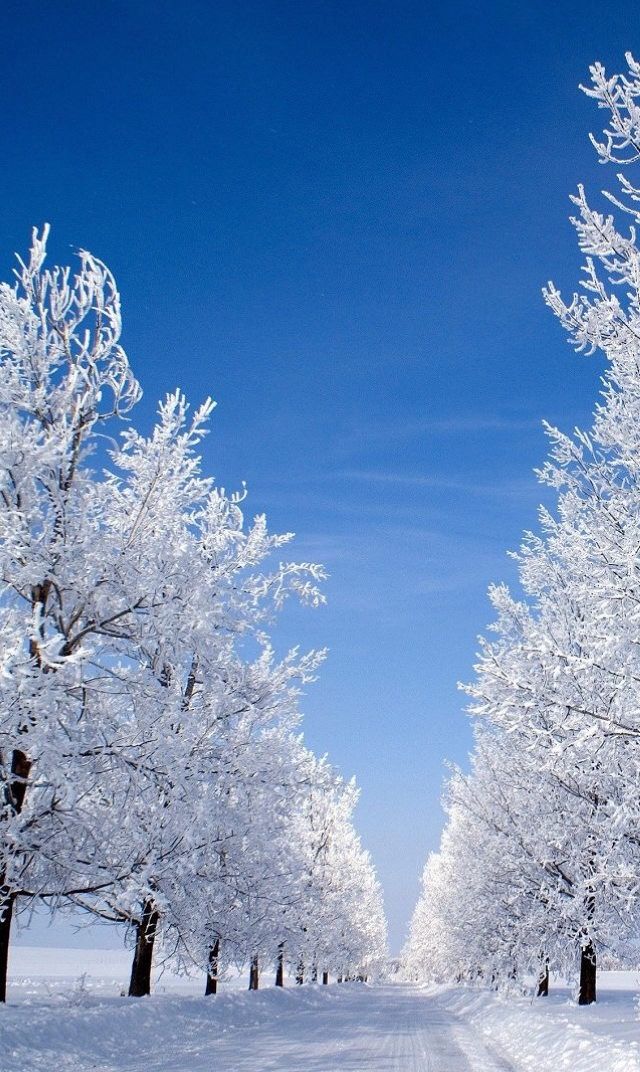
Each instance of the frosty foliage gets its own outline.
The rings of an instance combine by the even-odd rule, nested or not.
[[[270,534],[263,515],[246,524],[242,508],[245,492],[229,495],[202,471],[199,449],[214,405],[209,399],[193,413],[179,390],[162,401],[151,433],[144,437],[127,418],[141,392],[120,345],[120,301],[113,277],[101,262],[82,251],[75,276],[69,268],[44,268],[47,228],[33,237],[29,260],[19,262],[16,283],[0,285],[0,770],[4,790],[0,819],[0,987],[6,974],[6,950],[13,911],[39,900],[56,909],[69,903],[101,918],[129,923],[136,947],[131,993],[144,992],[152,948],[185,970],[197,967],[216,977],[230,960],[281,956],[347,974],[368,974],[384,956],[385,932],[379,888],[351,825],[356,792],[304,747],[298,735],[300,687],[316,677],[324,652],[275,654],[267,631],[288,596],[313,606],[322,603],[322,566],[277,560],[291,536]]]
[[[602,353],[608,363],[591,430],[568,435],[549,426],[550,454],[538,477],[558,492],[557,512],[540,511],[540,535],[527,534],[517,558],[524,599],[518,600],[502,585],[489,590],[496,617],[490,640],[482,640],[475,680],[467,689],[475,722],[475,748],[469,773],[455,772],[447,790],[448,822],[439,853],[428,860],[405,954],[405,968],[414,978],[478,978],[507,987],[550,967],[570,974],[594,965],[599,951],[637,962],[640,913],[640,646],[640,253],[636,244],[640,192],[622,175],[619,193],[607,197],[631,224],[626,234],[615,218],[592,209],[581,186],[574,198],[574,224],[585,260],[581,291],[567,301],[551,282],[543,294],[577,350]],[[591,138],[603,163],[630,164],[640,160],[640,66],[628,55],[628,73],[607,78],[600,63],[591,67],[592,85],[585,92],[610,114],[603,141]]]

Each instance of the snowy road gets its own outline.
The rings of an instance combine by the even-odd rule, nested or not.
[[[396,986],[372,987],[353,986],[319,991],[313,1006],[303,1009],[296,1006],[270,1024],[246,1028],[238,1035],[215,1046],[215,1056],[211,1068],[221,1072],[341,1072],[503,1072],[510,1072],[514,1066],[489,1049],[477,1031],[441,1007],[436,998],[414,989]]]
[[[446,1010],[437,997],[409,987],[352,985],[261,990],[257,993],[228,993],[214,999],[165,996],[149,999],[93,998],[66,1006],[31,1000],[0,1010],[0,1066],[4,1072],[136,1072],[354,1072],[511,1072],[515,1067],[488,1048],[479,1031],[452,1012]]]
[[[603,973],[598,1005],[581,1009],[572,1001],[570,988],[555,985],[551,996],[541,1004],[526,997],[501,1000],[495,993],[480,989],[454,987],[428,992],[413,987],[343,985],[272,988],[249,994],[238,979],[227,980],[220,996],[200,998],[201,980],[186,981],[159,975],[154,996],[145,1000],[118,997],[125,977],[103,952],[92,957],[103,973],[84,976],[81,989],[71,975],[39,977],[33,966],[65,968],[70,952],[59,951],[47,960],[48,951],[40,949],[34,958],[16,951],[15,961],[24,971],[13,975],[8,1006],[0,1007],[0,1072],[525,1072],[534,1068],[535,1072],[640,1072],[637,1011],[638,976],[636,972]]]

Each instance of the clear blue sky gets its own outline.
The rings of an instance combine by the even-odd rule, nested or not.
[[[157,398],[179,384],[195,403],[210,392],[220,403],[206,448],[208,466],[228,489],[248,480],[250,512],[266,511],[273,529],[297,531],[296,557],[324,561],[331,572],[326,610],[286,613],[277,640],[331,648],[330,660],[305,701],[307,741],[363,786],[358,825],[383,881],[394,949],[401,944],[426,852],[437,844],[442,821],[439,802],[446,758],[463,761],[471,738],[456,680],[470,678],[477,635],[488,621],[487,582],[514,577],[506,552],[534,522],[541,493],[531,469],[544,458],[543,416],[569,427],[587,421],[602,370],[597,358],[575,357],[539,294],[548,277],[572,291],[579,263],[566,197],[582,179],[594,194],[606,179],[586,139],[601,117],[577,88],[595,58],[619,70],[625,49],[640,49],[640,9],[603,3],[443,3],[365,0],[263,0],[259,1],[5,0],[1,14],[3,120],[0,213],[0,270],[6,279],[14,250],[24,250],[33,223],[53,223],[52,256],[68,261],[71,247],[88,247],[113,268],[123,293],[126,347],[146,393],[139,419],[149,421]]]

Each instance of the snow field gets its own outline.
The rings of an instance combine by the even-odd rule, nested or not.
[[[246,975],[229,978],[216,998],[201,998],[203,980],[160,975],[152,998],[131,999],[118,996],[128,976],[129,951],[35,949],[14,947],[8,1006],[0,1009],[0,1069],[4,1072],[185,1072],[309,1072],[640,1072],[640,1048],[636,1005],[638,978],[635,973],[601,973],[599,1004],[586,1009],[576,1007],[568,989],[556,987],[545,1001],[502,998],[491,992],[461,988],[431,988],[353,984],[273,988],[271,972],[263,974],[265,989],[248,994]]]
[[[39,999],[48,996],[66,1001],[81,993],[117,997],[127,990],[133,952],[127,949],[96,949],[13,946],[10,952],[9,975],[9,1001]],[[152,977],[152,992],[157,993],[179,993],[198,996],[204,993],[204,978],[178,976],[167,970],[155,968]],[[225,988],[241,985],[243,980],[234,973],[224,984]]]

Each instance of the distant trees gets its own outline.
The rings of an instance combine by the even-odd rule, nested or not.
[[[323,761],[317,761],[298,739],[300,686],[314,678],[324,653],[276,657],[266,630],[290,595],[314,606],[322,601],[323,568],[311,563],[267,563],[292,537],[269,534],[264,516],[246,527],[241,506],[245,493],[229,496],[202,472],[199,449],[214,404],[207,400],[192,416],[180,391],[166,397],[150,436],[142,436],[126,419],[141,393],[120,343],[120,299],[112,276],[101,262],[81,252],[78,270],[44,268],[47,232],[34,236],[29,261],[20,264],[16,286],[0,286],[0,781],[0,1001],[5,998],[8,943],[15,905],[41,899],[55,909],[66,904],[130,926],[135,945],[130,994],[149,993],[153,950],[182,970],[201,969],[209,978],[209,992],[226,963],[305,956],[324,970],[364,973],[380,959],[385,933],[379,891],[350,824],[355,795]],[[359,900],[350,895],[353,881],[362,892]]]
[[[578,1001],[587,1005],[596,999],[596,963],[599,950],[622,951],[638,936],[640,877],[638,777],[640,773],[640,571],[640,253],[636,245],[640,192],[622,175],[618,195],[604,195],[632,220],[628,235],[618,229],[614,217],[591,209],[582,186],[572,199],[577,212],[573,221],[585,259],[582,291],[567,302],[551,283],[544,296],[578,350],[601,351],[609,362],[591,430],[570,436],[548,426],[551,450],[539,478],[558,492],[557,514],[541,511],[541,535],[528,534],[517,558],[524,600],[515,600],[504,586],[490,592],[495,611],[494,640],[482,642],[475,682],[467,687],[476,724],[476,744],[470,774],[455,773],[446,797],[449,820],[439,854],[428,862],[406,952],[406,965],[415,976],[477,977],[505,986],[529,973],[545,977],[548,965],[567,972],[579,965]],[[640,159],[640,65],[628,54],[628,73],[608,78],[600,63],[591,68],[591,86],[584,91],[610,114],[603,142],[591,137],[601,161],[627,165]]]

